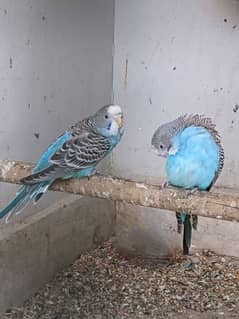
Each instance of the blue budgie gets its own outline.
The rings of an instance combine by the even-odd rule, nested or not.
[[[209,191],[217,179],[223,167],[224,161],[224,153],[219,134],[216,129],[210,118],[195,114],[197,115],[187,115],[181,116],[175,120],[160,126],[155,132],[152,138],[152,146],[157,155],[167,158],[166,170],[169,184],[176,187],[193,190],[197,189],[200,190]],[[197,229],[198,219],[196,215],[191,216],[183,212],[176,212],[176,216],[178,224],[178,232],[180,233],[184,224],[183,241],[183,251],[185,255],[189,255],[189,249],[191,244],[192,228]]]
[[[20,188],[15,197],[7,206],[0,211],[0,219],[7,215],[6,222],[12,216],[20,213],[29,202],[37,202],[48,189],[51,184],[57,179],[81,178],[90,176],[95,173],[95,166],[120,142],[123,132],[123,114],[120,106],[116,105],[106,105],[97,111],[94,115],[82,120],[71,127],[51,144],[41,157],[39,161],[33,170],[33,174],[22,179],[21,181],[23,184]]]

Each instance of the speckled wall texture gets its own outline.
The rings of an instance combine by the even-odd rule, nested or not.
[[[222,174],[217,183],[218,186],[226,186],[239,188],[239,153],[238,149],[239,121],[239,1],[231,0],[176,0],[172,1],[162,0],[116,0],[115,17],[114,101],[125,106],[126,120],[126,134],[121,144],[114,153],[113,160],[114,173],[121,176],[143,180],[163,181],[165,177],[164,169],[165,161],[156,157],[150,150],[151,135],[159,124],[173,119],[181,114],[195,112],[204,113],[211,116],[222,136],[225,150],[225,166]],[[118,217],[118,235],[122,246],[139,247],[145,251],[166,252],[181,245],[181,240],[176,233],[176,222],[173,214],[161,214],[155,210],[121,205]],[[239,224],[235,224],[200,218],[198,232],[194,234],[193,242],[196,248],[210,248],[222,253],[239,255]]]
[[[150,150],[151,136],[158,125],[183,113],[199,112],[212,116],[222,136],[226,155],[223,173],[217,182],[219,186],[239,187],[239,154],[238,149],[239,117],[239,0],[173,0],[100,0],[68,0],[0,0],[0,146],[1,158],[36,161],[47,145],[70,124],[94,111],[99,106],[111,102],[113,84],[114,102],[124,106],[126,130],[123,140],[112,156],[112,173],[118,176],[156,182],[165,180],[164,166],[165,161],[156,157]],[[116,230],[121,246],[154,254],[167,253],[179,248],[182,241],[176,233],[176,222],[173,213],[162,214],[156,210],[120,204]],[[194,234],[193,243],[196,248],[211,248],[218,252],[238,255],[239,224],[211,220],[200,218],[198,232]],[[1,184],[0,189],[1,207],[14,195],[17,186]],[[45,199],[40,201],[37,209],[45,208],[58,194],[48,194]],[[112,52],[114,48],[114,71]],[[113,45],[114,25],[115,32]]]
[[[80,0],[0,0],[0,116],[1,120],[0,133],[0,147],[1,159],[12,159],[35,162],[50,143],[70,125],[95,111],[99,107],[111,102],[112,96],[112,50],[114,23],[114,3],[110,0],[92,0],[88,1]],[[0,188],[0,203],[2,207],[15,193],[16,186],[1,183]],[[58,195],[49,192],[42,201],[35,207],[31,207],[30,211],[47,207]]]

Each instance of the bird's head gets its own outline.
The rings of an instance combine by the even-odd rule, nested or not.
[[[175,135],[176,129],[177,129],[173,124],[173,122],[169,122],[160,126],[159,127],[155,132],[153,135],[151,142],[152,148],[155,153],[159,156],[163,157],[167,157],[168,155],[172,155],[176,153],[177,149],[172,144],[172,140]]]
[[[104,136],[108,137],[112,136],[116,136],[119,133],[123,134],[123,113],[121,107],[117,105],[106,105],[97,111],[94,116],[94,120],[95,126],[100,133]]]

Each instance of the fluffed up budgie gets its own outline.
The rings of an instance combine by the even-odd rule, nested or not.
[[[196,189],[200,190],[209,191],[217,179],[223,167],[224,161],[224,153],[220,137],[211,119],[202,115],[194,114],[179,117],[175,120],[160,126],[153,135],[151,143],[154,150],[158,156],[167,157],[166,171],[169,185],[186,189],[192,190]],[[191,244],[192,228],[197,229],[198,217],[195,215],[190,216],[185,212],[176,212],[176,216],[178,224],[178,231],[180,234],[184,224],[183,239],[183,251],[185,255],[189,254],[189,249]]]
[[[33,174],[22,179],[21,181],[23,184],[20,188],[15,197],[7,206],[0,211],[0,219],[7,215],[6,222],[12,216],[20,213],[26,205],[32,201],[37,202],[48,189],[51,184],[57,179],[81,178],[91,176],[95,171],[95,166],[120,142],[123,132],[123,114],[120,106],[116,105],[106,105],[97,111],[94,115],[84,119],[72,126],[56,139],[43,154],[33,170]]]

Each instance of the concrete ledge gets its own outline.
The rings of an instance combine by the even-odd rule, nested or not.
[[[49,208],[25,219],[24,222],[11,224],[1,227],[0,240],[0,280],[1,284],[0,295],[0,312],[4,312],[8,308],[20,304],[27,298],[37,291],[41,286],[52,278],[54,274],[72,262],[82,253],[93,248],[110,237],[115,219],[114,214],[114,204],[108,201],[99,199],[79,198],[79,196],[72,196],[55,204]]]

